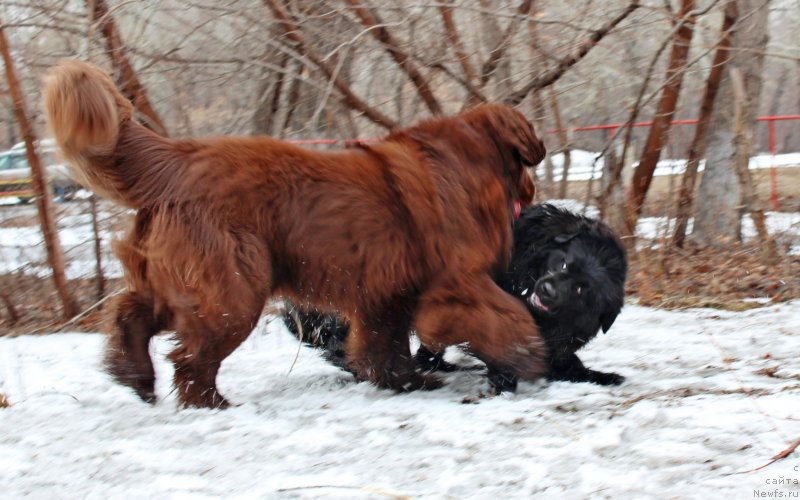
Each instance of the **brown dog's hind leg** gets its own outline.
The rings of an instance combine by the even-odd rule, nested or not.
[[[131,387],[143,401],[155,404],[156,398],[154,387],[155,383],[155,375],[149,349],[150,340],[157,333],[164,328],[164,324],[155,315],[152,300],[138,294],[129,292],[121,296],[111,308],[114,312],[112,330],[107,347],[105,362],[107,370],[119,383]]]
[[[179,345],[168,355],[175,367],[174,382],[180,403],[186,407],[215,408],[227,408],[230,404],[220,393],[217,388],[216,379],[222,361],[236,349],[249,335],[257,323],[260,312],[260,307],[257,312],[247,315],[232,313],[209,315],[193,311],[182,311],[176,314],[176,337]]]
[[[431,390],[442,386],[437,377],[419,372],[409,347],[409,332],[410,320],[408,315],[398,312],[386,311],[368,318],[362,317],[352,318],[346,346],[349,367],[359,379],[369,381],[382,388],[387,388],[402,392],[408,392],[420,389]]]
[[[485,274],[473,275],[461,275],[454,279],[444,280],[428,290],[420,299],[414,326],[422,344],[434,351],[442,351],[446,346],[467,343],[469,350],[488,365],[527,380],[534,380],[546,375],[548,370],[546,346],[530,313],[520,301],[503,291]]]

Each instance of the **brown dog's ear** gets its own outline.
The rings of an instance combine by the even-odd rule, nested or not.
[[[489,105],[487,108],[488,118],[494,133],[503,143],[512,148],[523,165],[527,167],[533,167],[539,164],[544,158],[546,151],[544,144],[537,136],[532,125],[521,112],[508,105]]]
[[[518,148],[521,160],[526,167],[534,167],[540,163],[544,158],[546,153],[546,149],[542,140],[536,135],[532,124],[525,119],[520,115],[523,121],[520,125],[520,129],[515,130],[517,137],[515,144]],[[521,129],[521,133],[517,132]]]

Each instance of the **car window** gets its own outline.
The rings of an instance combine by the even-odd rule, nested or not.
[[[14,156],[12,160],[13,166],[12,168],[17,169],[28,169],[29,167],[28,162],[26,156],[22,155],[17,155],[19,156]]]

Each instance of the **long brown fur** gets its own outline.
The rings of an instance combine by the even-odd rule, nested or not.
[[[132,108],[101,69],[83,62],[66,61],[52,69],[45,80],[44,103],[55,138],[81,179],[96,192],[137,210],[134,229],[114,248],[124,267],[128,290],[113,308],[107,363],[111,373],[147,401],[155,401],[153,364],[147,349],[152,336],[162,330],[173,330],[179,345],[170,355],[176,369],[174,379],[180,401],[186,406],[223,407],[228,404],[217,390],[215,380],[221,362],[250,334],[268,298],[287,297],[298,303],[342,312],[353,325],[347,346],[349,363],[360,378],[397,391],[436,387],[437,379],[417,373],[409,352],[408,331],[414,328],[427,345],[438,347],[466,342],[483,359],[532,380],[546,373],[546,348],[525,306],[495,286],[489,275],[505,268],[510,254],[512,203],[530,203],[535,189],[525,168],[541,162],[545,149],[527,120],[511,107],[486,104],[452,117],[436,118],[392,133],[379,144],[331,152],[309,151],[269,137],[226,137],[199,139],[166,139],[151,132],[132,119]]]

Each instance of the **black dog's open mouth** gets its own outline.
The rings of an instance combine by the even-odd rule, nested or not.
[[[539,297],[536,293],[533,293],[528,299],[529,303],[536,308],[537,308],[546,312],[548,312],[551,310],[546,306],[544,305]]]

